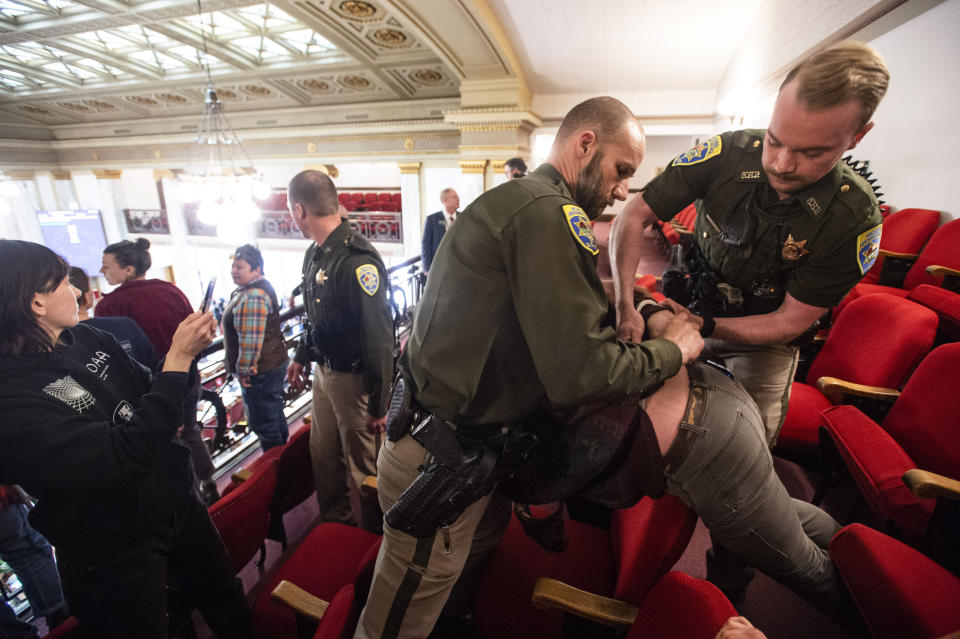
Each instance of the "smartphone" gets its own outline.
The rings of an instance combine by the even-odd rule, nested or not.
[[[212,300],[213,291],[216,283],[217,277],[213,276],[209,281],[205,291],[204,296],[198,312],[205,313],[208,309]]]

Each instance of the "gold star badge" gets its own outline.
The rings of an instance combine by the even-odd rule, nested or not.
[[[325,269],[322,268],[317,271],[315,279],[317,283],[322,287],[328,279],[328,277],[325,272]]]
[[[802,240],[798,241],[793,238],[792,234],[788,234],[788,237],[785,241],[782,248],[782,255],[783,259],[793,261],[797,260],[801,257],[810,253],[810,250],[806,249],[805,246],[807,240]]]

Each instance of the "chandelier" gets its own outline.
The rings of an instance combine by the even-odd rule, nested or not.
[[[255,222],[262,212],[254,200],[264,200],[270,196],[270,187],[255,168],[240,140],[227,121],[211,75],[200,3],[198,0],[204,61],[207,78],[203,115],[191,153],[189,166],[185,174],[179,177],[178,195],[183,203],[197,203],[197,218],[201,223],[217,227],[219,236],[233,239],[240,225]],[[213,17],[211,13],[211,32],[213,28]]]

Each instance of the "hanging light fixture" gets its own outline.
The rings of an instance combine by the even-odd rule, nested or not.
[[[202,224],[217,226],[220,237],[234,236],[238,223],[252,223],[260,217],[260,209],[253,199],[262,200],[270,196],[270,189],[254,166],[241,141],[227,121],[211,75],[200,0],[197,1],[207,82],[203,114],[186,174],[179,178],[178,196],[185,203],[198,203],[197,218]],[[211,13],[211,31],[213,31],[213,18]]]

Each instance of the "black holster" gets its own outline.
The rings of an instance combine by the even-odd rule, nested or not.
[[[496,472],[499,453],[481,442],[463,446],[449,424],[433,415],[428,414],[410,433],[432,456],[415,480],[411,483],[385,515],[386,522],[393,528],[417,538],[425,538],[432,535],[440,528],[454,523],[467,507],[492,491],[500,474]]]

